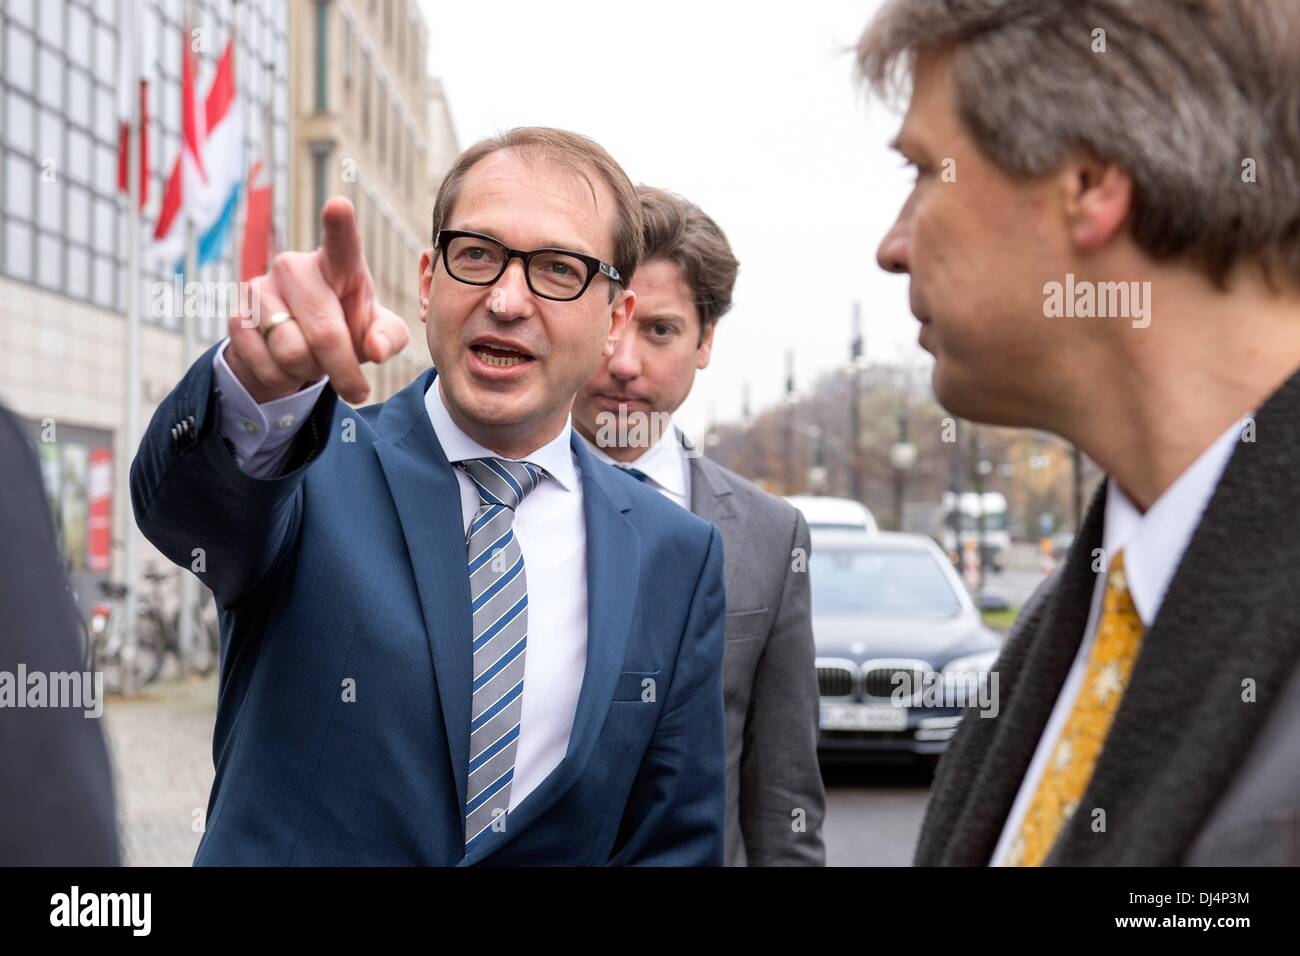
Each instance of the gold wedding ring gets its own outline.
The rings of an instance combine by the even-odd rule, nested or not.
[[[293,317],[287,312],[281,311],[272,314],[266,322],[262,323],[260,331],[264,340],[268,338],[272,330],[280,325],[293,320]]]

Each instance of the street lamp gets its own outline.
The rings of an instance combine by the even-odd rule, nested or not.
[[[915,445],[904,439],[894,443],[890,449],[889,458],[894,471],[894,516],[895,530],[903,531],[903,519],[906,476],[915,465],[918,455],[918,451]]]
[[[861,371],[865,365],[864,344],[861,328],[861,309],[860,302],[854,301],[852,310],[850,352],[848,371],[850,377],[850,423],[852,458],[852,465],[850,474],[852,498],[860,503],[865,497],[863,484],[861,430]]]

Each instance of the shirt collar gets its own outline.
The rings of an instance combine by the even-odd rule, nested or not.
[[[1159,610],[1173,576],[1240,436],[1240,418],[1208,447],[1160,496],[1143,514],[1114,479],[1108,479],[1103,538],[1104,552],[1108,560],[1121,548],[1125,552],[1124,568],[1129,592],[1144,626],[1150,627]]]
[[[440,377],[436,376],[425,394],[426,409],[437,437],[449,462],[488,457],[504,457],[474,441],[455,423],[447,409],[441,392]],[[575,490],[577,475],[571,441],[572,423],[569,415],[562,430],[556,437],[527,456],[526,461],[541,467],[566,491]]]
[[[592,453],[599,459],[620,468],[634,467],[641,471],[658,486],[680,498],[686,497],[686,481],[684,451],[676,426],[670,426],[661,433],[656,441],[632,462],[618,462],[594,443],[583,437]]]

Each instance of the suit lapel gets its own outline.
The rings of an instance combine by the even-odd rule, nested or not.
[[[1068,821],[1046,862],[1052,864],[1177,865],[1231,782],[1300,657],[1300,590],[1290,587],[1289,575],[1300,558],[1300,487],[1293,476],[1300,470],[1300,376],[1297,372],[1270,397],[1255,416],[1257,441],[1238,443],[1192,537],[1142,645],[1134,670],[1078,812]],[[989,860],[1082,637],[1095,581],[1091,552],[1101,546],[1105,485],[1098,491],[1056,589],[1044,609],[1009,638],[997,665],[1005,707],[996,720],[968,716],[946,759],[927,816],[916,862],[982,866]]]
[[[732,524],[737,518],[731,489],[720,469],[700,454],[691,454],[688,460],[691,478],[690,499],[690,511],[719,528],[725,540]]]
[[[460,487],[450,464],[436,436],[426,410],[424,395],[437,374],[431,370],[386,402],[376,427],[383,437],[374,444],[400,520],[420,600],[427,640],[435,671],[446,736],[455,775],[455,788],[460,807],[465,806],[472,688],[472,658],[473,628]]]
[[[1300,551],[1300,487],[1294,478],[1300,465],[1300,378],[1297,374],[1276,391],[1255,415],[1257,441],[1238,442],[1144,639],[1132,675],[1079,811],[1063,830],[1048,862],[1138,865],[1178,865],[1215,805],[1223,796],[1300,658],[1300,591],[1289,585]],[[1093,830],[1094,810],[1105,810],[1108,826],[1120,839],[1106,839]]]
[[[507,818],[507,829],[484,840],[461,864],[475,864],[503,847],[553,805],[573,785],[585,767],[605,721],[624,660],[637,601],[641,562],[639,534],[624,515],[632,506],[611,466],[594,459],[575,430],[571,439],[582,481],[586,544],[588,617],[586,666],[569,744],[564,759]]]

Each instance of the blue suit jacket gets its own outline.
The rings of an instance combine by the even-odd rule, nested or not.
[[[561,764],[506,818],[506,826],[465,856],[463,826],[471,708],[472,624],[462,513],[457,481],[428,419],[423,396],[437,374],[432,369],[385,403],[353,410],[326,387],[299,439],[311,460],[279,478],[255,479],[241,473],[220,434],[209,351],[194,366],[155,413],[131,470],[131,497],[141,531],[171,560],[194,571],[216,595],[222,622],[222,662],[214,747],[216,773],[196,865],[722,864],[725,761],[721,675],[724,616],[721,537],[711,526],[590,455],[575,432],[572,444],[581,471],[586,523],[589,609],[587,661],[569,746]]]

